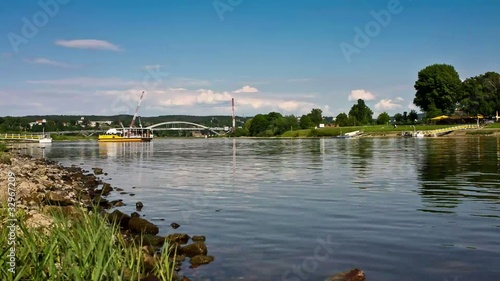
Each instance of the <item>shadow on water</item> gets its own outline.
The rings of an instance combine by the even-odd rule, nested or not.
[[[455,213],[454,209],[467,200],[483,200],[496,204],[500,204],[500,184],[497,179],[500,172],[499,160],[500,156],[500,140],[496,138],[465,138],[429,139],[425,145],[425,152],[418,168],[418,178],[421,183],[419,191],[424,206],[421,210],[426,212]]]

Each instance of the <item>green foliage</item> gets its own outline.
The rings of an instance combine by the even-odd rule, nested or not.
[[[315,125],[313,126],[319,126],[320,122],[321,124],[323,120],[322,114],[322,110],[320,109],[314,108],[310,111],[312,112],[308,114],[312,123]]]
[[[7,146],[4,142],[0,142],[0,153],[3,152],[8,152],[9,150]]]
[[[386,124],[390,121],[390,117],[388,113],[386,112],[382,112],[377,118],[377,124],[381,125]]]
[[[353,105],[350,111],[349,112],[349,116],[353,118],[350,123],[351,124],[357,124],[361,125],[372,124],[373,120],[373,113],[371,109],[365,104],[364,100],[358,98],[357,103],[357,104]]]
[[[258,136],[262,134],[262,133],[266,131],[270,124],[269,120],[267,116],[262,114],[258,114],[252,118],[249,129],[249,132],[251,136]]]
[[[300,119],[300,126],[302,129],[306,129],[314,127],[314,123],[312,121],[310,116],[308,115],[302,115]]]
[[[416,111],[415,110],[411,110],[409,114],[408,115],[408,119],[411,124],[414,124],[418,119],[418,115]]]
[[[287,116],[283,116],[279,113],[275,112],[271,112],[268,114],[259,114],[255,116],[251,119],[246,122],[244,128],[236,131],[232,136],[243,136],[266,137],[270,137],[280,135],[290,130],[297,129],[298,125],[297,118],[292,115]]]
[[[9,267],[7,257],[8,247],[4,247],[0,254],[0,276],[9,277],[3,280],[32,280],[36,281],[55,280],[87,280],[91,281],[110,280],[139,280],[146,271],[142,258],[141,244],[127,244],[119,233],[118,227],[108,225],[96,210],[90,215],[81,210],[78,221],[69,222],[62,214],[55,213],[53,228],[44,230],[28,229],[22,219],[18,220],[18,229],[16,243],[16,253],[17,261],[15,277],[8,271]],[[168,261],[168,253],[164,252],[152,272],[158,276],[162,276],[162,280],[172,280],[174,265]],[[0,243],[7,246],[9,230],[4,222],[0,228]],[[0,218],[5,221],[5,213]]]
[[[419,71],[417,80],[414,85],[416,92],[413,103],[422,109],[425,112],[440,110],[439,111],[445,114],[452,114],[461,96],[462,90],[462,83],[457,72],[453,66],[444,64],[433,64]]]
[[[394,121],[397,123],[401,123],[403,120],[403,115],[399,113],[396,113],[394,116]]]
[[[344,126],[348,126],[349,122],[348,116],[344,113],[341,113],[337,115],[335,122],[338,125],[344,127]]]
[[[500,109],[500,74],[493,72],[488,72],[484,74],[466,79],[463,83],[464,96],[460,102],[461,108],[465,113],[472,115],[480,114],[490,116],[495,115],[496,111]]]

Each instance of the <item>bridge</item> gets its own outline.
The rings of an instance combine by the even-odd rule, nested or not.
[[[43,135],[39,134],[10,134],[4,133],[6,134],[0,134],[0,139],[5,140],[15,140],[28,141],[39,142],[43,137]]]
[[[157,130],[180,131],[201,131],[206,130],[218,135],[224,134],[228,132],[230,127],[210,127],[190,122],[180,121],[169,121],[167,122],[163,122],[159,123],[146,127],[147,128],[155,131]],[[225,133],[219,133],[223,131]]]
[[[228,132],[232,128],[228,127],[210,127],[190,122],[180,121],[170,121],[166,122],[163,122],[151,125],[145,128],[155,131],[167,130],[168,131],[209,131],[217,135],[222,135]],[[108,129],[94,129],[92,130],[82,130],[64,131],[60,131],[48,132],[48,134],[55,134],[59,135],[66,134],[80,134],[88,137],[93,135],[97,133],[105,133]],[[223,131],[225,133],[219,133]]]

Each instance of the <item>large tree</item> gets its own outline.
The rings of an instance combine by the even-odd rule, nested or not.
[[[340,126],[348,126],[348,116],[344,113],[339,113],[335,119],[335,123],[339,125]]]
[[[416,111],[415,110],[411,110],[409,114],[408,113],[408,118],[411,124],[415,123],[417,120],[418,122],[418,115]]]
[[[462,91],[462,83],[457,72],[453,66],[444,64],[435,64],[426,67],[418,72],[418,79],[414,85],[416,92],[413,103],[427,113],[435,109],[439,110],[442,114],[452,114],[455,110],[458,101],[460,100]]]
[[[350,111],[349,112],[349,116],[355,117],[355,119],[358,123],[362,125],[367,124],[371,124],[373,121],[373,113],[371,109],[366,105],[363,99],[357,99],[357,104],[353,105]]]
[[[486,72],[488,73],[466,79],[463,83],[464,94],[460,103],[461,107],[464,112],[472,115],[481,114],[490,116],[495,115],[497,110],[500,110],[500,74],[493,72]]]
[[[313,108],[309,114],[308,114],[312,123],[314,123],[315,126],[318,126],[321,122],[322,124],[323,119],[322,115],[322,111],[321,109]]]
[[[390,117],[388,113],[386,112],[382,112],[377,118],[377,124],[386,124],[390,121]]]

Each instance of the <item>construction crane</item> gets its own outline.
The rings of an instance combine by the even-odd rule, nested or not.
[[[145,91],[142,91],[137,107],[132,120],[130,124],[130,128],[133,128],[134,122],[135,124],[135,120],[137,117],[138,111],[140,107],[140,105],[142,101]]]

